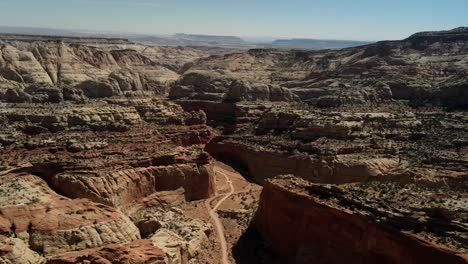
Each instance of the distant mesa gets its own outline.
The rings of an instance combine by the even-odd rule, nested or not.
[[[430,43],[439,42],[462,41],[468,41],[468,27],[459,27],[451,30],[439,31],[432,31],[422,32],[416,33],[405,40],[415,43],[413,42],[426,42]]]
[[[339,49],[364,45],[372,43],[373,42],[363,41],[339,40],[332,40],[310,39],[305,38],[285,39],[278,39],[265,43],[259,43],[246,41],[240,37],[232,36],[201,35],[178,33],[173,36],[175,39],[180,40],[204,43],[211,45],[221,44],[226,45],[255,45],[260,48],[271,48],[294,49],[308,49],[312,50],[325,49]]]
[[[242,38],[234,36],[224,36],[208,35],[186,34],[182,33],[178,33],[174,35],[174,38],[184,40],[196,41],[203,42],[207,42],[211,44],[215,43],[236,44],[246,44],[246,43]]]
[[[276,40],[272,42],[272,47],[277,48],[301,49],[339,49],[359,46],[366,45],[373,42],[361,41],[339,40],[330,40],[310,39],[306,39],[298,38],[296,39],[282,39]]]

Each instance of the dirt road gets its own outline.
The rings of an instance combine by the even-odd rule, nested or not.
[[[215,167],[215,173],[218,175],[223,175],[226,179],[226,181],[229,185],[230,190],[228,193],[220,194],[216,196],[205,201],[206,207],[212,220],[218,236],[220,243],[222,256],[221,261],[222,264],[230,264],[228,250],[226,241],[224,233],[224,227],[221,222],[216,211],[223,202],[231,196],[234,192],[234,188],[233,184],[228,175],[235,174],[219,167]],[[210,202],[220,197],[222,197],[212,209],[211,207]]]

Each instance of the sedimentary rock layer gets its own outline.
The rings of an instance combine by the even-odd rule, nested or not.
[[[169,191],[183,188],[185,192],[185,196],[188,201],[192,200],[205,199],[211,196],[214,192],[214,173],[212,168],[212,164],[201,165],[193,164],[181,164],[179,165],[138,168],[118,171],[110,173],[90,174],[84,174],[62,173],[53,176],[49,181],[53,188],[69,197],[78,198],[87,198],[94,201],[118,207],[123,206],[159,191]]]
[[[135,240],[137,241],[122,245],[112,244],[101,247],[68,253],[50,258],[47,262],[47,264],[62,264],[85,263],[117,263],[140,264],[145,264],[149,263],[154,264],[165,264],[166,263],[164,252],[155,246],[153,244],[150,240]]]
[[[127,243],[139,239],[140,235],[137,228],[126,215],[115,209],[101,204],[97,204],[85,199],[72,200],[59,195],[52,191],[43,180],[36,176],[24,174],[8,174],[0,177],[1,198],[0,209],[0,234],[17,237],[26,240],[30,248],[47,256],[55,255],[66,252],[101,246],[106,244],[119,243]]]
[[[445,225],[436,226],[444,221],[444,215],[427,215],[423,213],[418,216],[414,215],[418,210],[407,211],[403,207],[399,211],[395,209],[393,202],[387,201],[388,209],[375,208],[375,203],[382,202],[378,200],[364,202],[352,199],[343,191],[336,187],[315,185],[306,182],[293,176],[282,176],[265,182],[258,210],[254,220],[254,225],[272,245],[275,250],[283,256],[289,257],[294,263],[375,263],[379,262],[388,263],[466,263],[468,256],[463,242],[466,237],[466,228],[463,223],[458,223],[461,219],[453,220]],[[452,215],[463,216],[455,207]],[[434,236],[447,237],[438,240]],[[431,237],[431,232],[436,232]]]
[[[361,161],[342,157],[318,158],[307,155],[292,155],[278,151],[257,149],[244,144],[227,140],[218,142],[214,141],[209,143],[206,147],[206,151],[216,156],[222,157],[246,169],[250,176],[254,178],[257,182],[263,183],[265,179],[293,171],[299,176],[312,182],[329,183],[337,184],[351,182],[359,182],[377,180],[387,180],[393,176],[386,172],[398,167],[398,162],[393,159],[383,158],[370,159]]]

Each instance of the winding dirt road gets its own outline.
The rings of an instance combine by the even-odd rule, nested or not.
[[[220,243],[222,256],[221,263],[224,264],[230,264],[228,250],[226,241],[224,233],[224,228],[220,220],[216,211],[222,203],[232,195],[234,194],[234,188],[233,184],[228,175],[233,173],[223,169],[219,167],[215,167],[215,174],[219,174],[223,175],[226,179],[226,181],[229,185],[230,191],[227,193],[220,194],[205,201],[206,208],[208,209],[211,218],[214,224]],[[217,203],[212,209],[211,207],[211,201],[223,196]]]

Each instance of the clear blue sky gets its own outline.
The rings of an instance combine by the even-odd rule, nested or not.
[[[185,33],[212,34],[246,36],[300,37],[366,40],[400,39],[419,31],[448,29],[460,26],[468,26],[468,0],[258,0],[0,0],[0,25],[46,27],[66,29],[82,29],[160,34]]]

